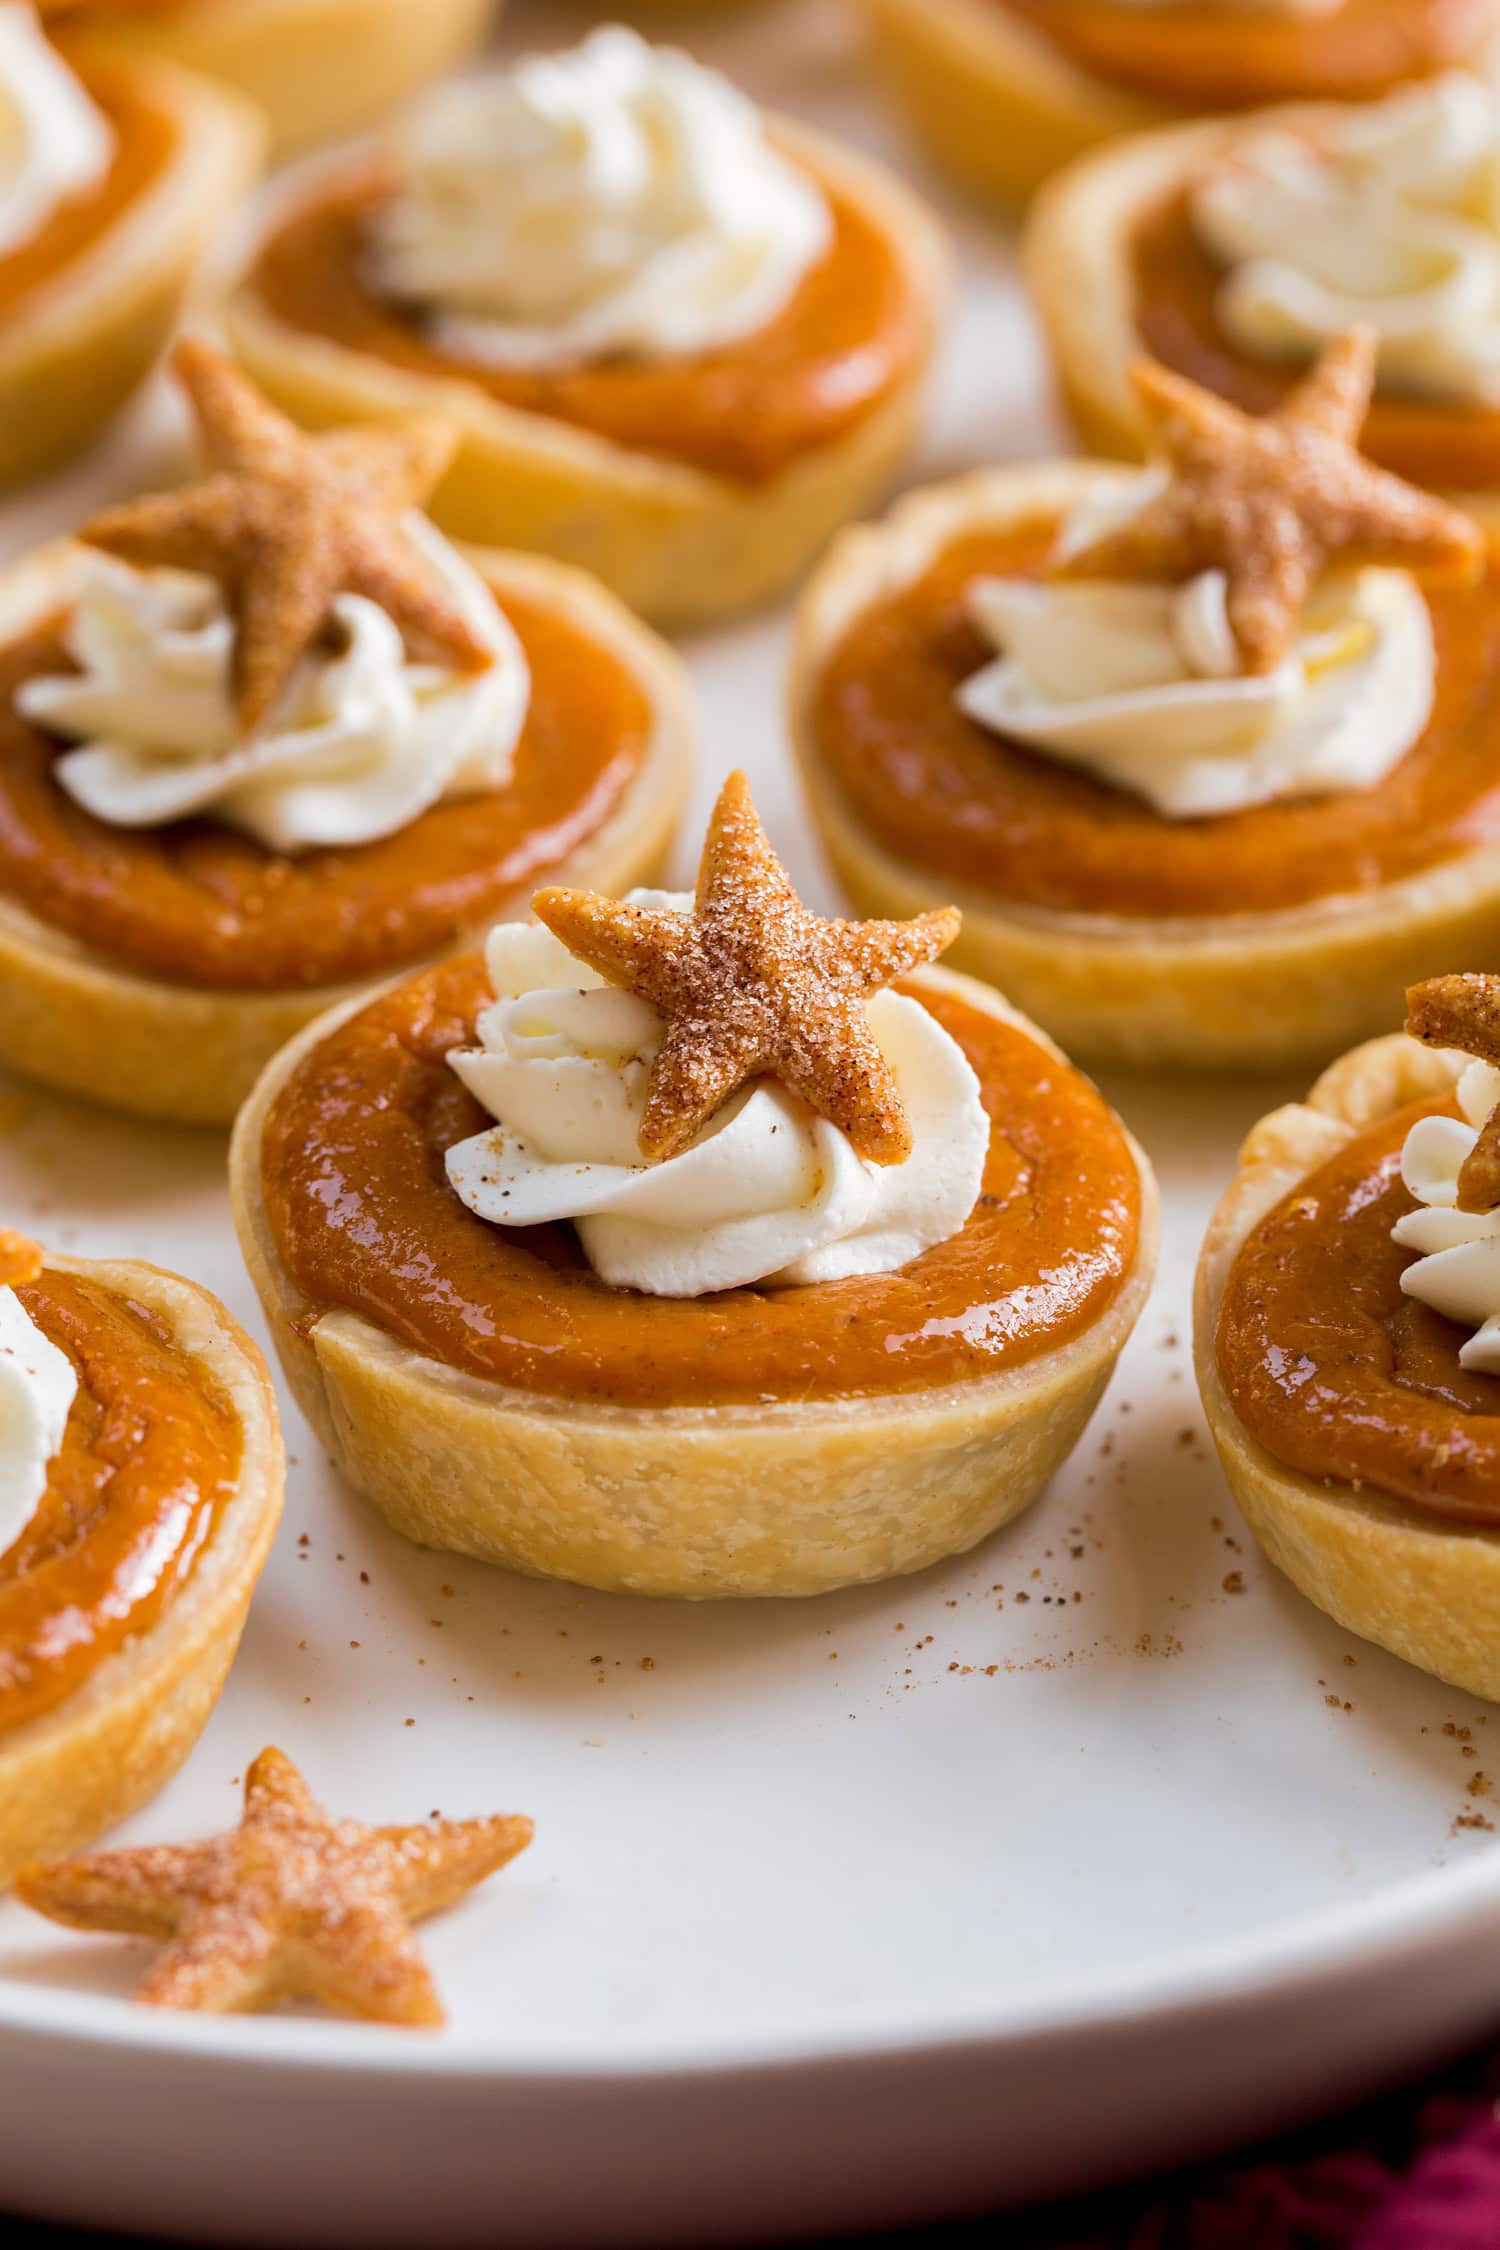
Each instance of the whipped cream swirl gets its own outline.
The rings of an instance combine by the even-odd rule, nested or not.
[[[4,1554],[27,1527],[46,1493],[50,1463],[60,1449],[78,1383],[71,1360],[34,1324],[13,1288],[0,1288],[0,1555]]]
[[[1245,673],[1227,613],[1227,584],[1222,572],[1206,571],[1180,587],[1118,582],[977,579],[966,589],[970,616],[999,655],[958,687],[955,700],[977,724],[1142,798],[1165,819],[1189,819],[1232,813],[1267,801],[1372,787],[1422,734],[1433,704],[1435,661],[1428,607],[1409,573],[1373,568],[1332,576],[1314,593],[1300,639],[1272,674]],[[1152,471],[1127,499],[1088,500],[1065,530],[1059,552],[1083,543],[1108,520],[1120,520],[1160,485]]]
[[[375,282],[386,295],[424,309],[433,339],[458,355],[503,366],[549,368],[618,353],[664,356],[716,349],[754,332],[776,317],[832,241],[832,215],[820,189],[768,143],[756,108],[727,81],[676,50],[654,48],[631,31],[606,27],[566,54],[529,58],[508,72],[449,84],[420,103],[397,138],[394,157],[401,184],[375,224],[371,252]]]
[[[61,55],[49,44],[31,7],[18,4],[0,5],[0,254],[6,254],[36,237],[62,202],[95,186],[109,169],[115,146],[113,132]]]
[[[1228,333],[1247,350],[1270,359],[1306,360],[1357,322],[1372,327],[1378,339],[1380,380],[1387,389],[1457,401],[1484,402],[1500,398],[1500,113],[1495,92],[1478,78],[1456,73],[1392,95],[1379,103],[1336,111],[1311,134],[1278,129],[1250,132],[1207,169],[1192,191],[1191,210],[1198,235],[1229,269],[1218,297],[1219,318]]]
[[[773,1079],[755,1079],[729,1100],[683,1153],[655,1164],[643,1163],[637,1141],[650,1070],[662,1036],[662,1019],[648,1003],[605,984],[546,930],[536,925],[499,925],[490,935],[486,958],[496,1001],[477,1019],[478,1046],[449,1056],[461,1080],[499,1123],[448,1150],[447,1175],[466,1207],[487,1221],[516,1228],[571,1220],[593,1269],[611,1284],[669,1297],[693,1297],[746,1285],[815,1283],[896,1269],[962,1228],[980,1191],[991,1131],[976,1077],[956,1042],[916,1000],[884,991],[868,1002],[869,1022],[895,1076],[913,1132],[913,1152],[898,1166],[877,1166],[858,1155],[844,1134]],[[636,904],[687,910],[687,896],[638,891]]]
[[[399,831],[440,800],[500,788],[508,781],[529,701],[530,685],[524,651],[486,585],[425,519],[413,510],[403,520],[406,533],[492,656],[486,670],[461,673],[408,659],[399,628],[374,602],[348,594],[335,604],[344,646],[306,659],[260,733],[243,740],[232,694],[234,627],[216,583],[193,573],[136,569],[102,556],[91,556],[63,638],[77,674],[36,676],[23,683],[14,700],[24,718],[83,745],[60,756],[53,769],[58,782],[85,810],[116,827],[151,827],[206,813],[241,829],[275,853],[361,844]]]
[[[1434,1115],[1419,1120],[1406,1136],[1401,1159],[1402,1179],[1420,1208],[1403,1216],[1392,1229],[1392,1240],[1419,1255],[1400,1277],[1403,1291],[1453,1321],[1475,1331],[1459,1351],[1459,1363],[1467,1371],[1500,1374],[1500,1210],[1475,1214],[1457,1209],[1458,1175],[1489,1115],[1500,1102],[1500,1070],[1474,1060],[1459,1079],[1457,1097],[1462,1119]]]

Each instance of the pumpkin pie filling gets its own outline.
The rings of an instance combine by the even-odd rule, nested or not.
[[[95,186],[60,202],[34,237],[0,255],[0,315],[11,314],[26,297],[97,248],[109,228],[157,183],[173,155],[176,137],[172,120],[137,91],[128,74],[91,59],[71,65],[113,131],[115,145],[109,166]]]
[[[817,689],[815,726],[825,768],[851,811],[892,854],[1014,906],[1064,912],[1165,918],[1273,911],[1376,889],[1500,840],[1500,773],[1496,766],[1493,710],[1500,687],[1500,557],[1477,586],[1428,589],[1436,655],[1436,700],[1428,730],[1383,779],[1370,787],[1321,798],[1287,799],[1216,817],[1168,821],[1137,798],[982,728],[956,705],[955,690],[993,655],[967,614],[965,591],[976,578],[1039,576],[1056,540],[1057,520],[1041,517],[952,543],[916,582],[858,616],[828,660]]]
[[[299,1292],[320,1310],[349,1309],[416,1350],[472,1375],[537,1395],[651,1408],[877,1396],[946,1385],[1019,1367],[1082,1334],[1108,1307],[1134,1266],[1140,1227],[1139,1173],[1125,1137],[1094,1088],[1020,1030],[949,993],[910,987],[961,1047],[977,1074],[993,1127],[980,1200],[961,1231],[895,1271],[803,1287],[741,1288],[686,1301],[610,1287],[591,1270],[569,1226],[506,1229],[473,1217],[446,1182],[445,1152],[491,1122],[448,1066],[448,1054],[473,1042],[475,1016],[493,997],[481,960],[465,959],[432,970],[362,1008],[307,1055],[282,1090],[265,1125],[261,1163],[266,1214],[283,1264]]]
[[[76,1690],[126,1641],[152,1628],[181,1592],[225,1502],[235,1494],[244,1437],[235,1408],[148,1309],[79,1276],[49,1270],[16,1292],[28,1316],[72,1362],[79,1383],[60,1453],[53,1459],[42,1503],[22,1534],[0,1558],[0,1734],[50,1710]]]
[[[567,423],[632,450],[647,452],[750,486],[770,481],[802,459],[847,438],[910,372],[924,347],[918,314],[902,264],[888,237],[850,201],[825,185],[834,218],[833,245],[802,281],[784,310],[753,336],[714,350],[659,359],[621,356],[552,370],[506,369],[454,356],[427,341],[420,316],[378,295],[368,278],[370,227],[389,182],[368,171],[326,186],[271,234],[249,281],[268,312],[290,327],[427,377],[468,380],[504,406]]]
[[[1145,349],[1165,365],[1250,412],[1267,412],[1282,402],[1304,370],[1256,357],[1237,344],[1220,322],[1217,305],[1224,272],[1193,224],[1189,191],[1183,190],[1154,205],[1141,219],[1132,242],[1134,318]],[[1432,489],[1479,491],[1500,484],[1500,410],[1486,406],[1384,394],[1374,398],[1360,441],[1363,453],[1399,475]]]
[[[68,669],[56,620],[0,651],[0,891],[48,925],[132,970],[186,985],[248,992],[324,985],[393,971],[440,950],[492,915],[503,897],[554,867],[599,830],[614,812],[649,750],[654,716],[644,688],[621,660],[546,606],[507,594],[503,606],[528,658],[533,691],[510,782],[497,791],[439,803],[390,837],[362,845],[282,857],[222,823],[203,818],[152,830],[110,826],[87,813],[54,780],[51,768],[64,746],[16,715],[12,698],[24,678]]]
[[[1033,27],[1074,64],[1123,89],[1188,107],[1233,109],[1289,100],[1321,98],[1375,98],[1398,84],[1472,62],[1496,22],[1490,0],[1344,0],[1329,13],[1307,17],[1226,10],[1221,4],[1181,4],[1153,12],[1113,0],[995,0]]]
[[[1459,1113],[1446,1101],[1415,1105],[1356,1136],[1263,1218],[1240,1249],[1228,1280],[1217,1331],[1217,1366],[1231,1402],[1244,1427],[1277,1461],[1309,1477],[1367,1486],[1444,1520],[1500,1526],[1500,1378],[1462,1370],[1457,1354],[1467,1332],[1400,1290],[1400,1278],[1413,1256],[1389,1239],[1393,1224],[1416,1206],[1401,1177],[1401,1151],[1409,1129],[1422,1115]]]

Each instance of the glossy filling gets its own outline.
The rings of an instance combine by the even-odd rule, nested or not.
[[[205,818],[141,831],[114,827],[85,812],[51,777],[60,744],[16,715],[12,698],[20,681],[40,671],[68,669],[53,625],[0,652],[0,894],[122,966],[185,985],[244,991],[319,986],[391,972],[453,944],[492,915],[514,889],[540,879],[599,830],[618,807],[650,747],[654,716],[646,692],[624,662],[547,608],[506,595],[504,609],[525,648],[533,694],[511,779],[501,790],[436,805],[394,835],[369,844],[282,857],[223,824]]]
[[[1400,1277],[1413,1258],[1389,1239],[1393,1223],[1416,1206],[1399,1178],[1401,1145],[1415,1119],[1431,1112],[1457,1114],[1446,1102],[1416,1105],[1357,1136],[1265,1216],[1243,1244],[1229,1277],[1217,1333],[1218,1368],[1230,1401],[1246,1429],[1276,1460],[1314,1479],[1361,1483],[1446,1520],[1500,1524],[1500,1378],[1463,1371],[1457,1355],[1469,1332],[1400,1292]]]
[[[164,1323],[151,1311],[80,1277],[49,1271],[16,1292],[30,1317],[73,1362],[79,1385],[61,1451],[52,1464],[42,1504],[23,1533],[0,1558],[0,1735],[55,1707],[81,1686],[109,1655],[160,1620],[185,1585],[222,1508],[234,1496],[242,1461],[243,1435],[237,1413],[195,1360],[176,1347]]]
[[[1437,655],[1437,702],[1427,732],[1383,780],[1367,790],[1268,804],[1220,817],[1169,822],[1139,799],[984,729],[957,708],[953,690],[993,654],[964,614],[965,588],[979,575],[1037,576],[1052,547],[1056,520],[1037,519],[954,543],[914,585],[861,613],[827,661],[816,695],[814,725],[823,767],[865,829],[895,856],[1009,905],[1131,917],[1208,916],[1289,908],[1394,882],[1500,838],[1500,764],[1495,713],[1500,681],[1500,555],[1483,585],[1429,595]]]
[[[1286,396],[1303,370],[1270,362],[1245,351],[1223,330],[1216,308],[1224,271],[1194,230],[1186,193],[1178,193],[1146,212],[1136,228],[1132,248],[1136,325],[1146,350],[1166,365],[1251,412],[1267,412]],[[1362,452],[1411,481],[1433,488],[1476,491],[1500,484],[1500,408],[1384,394],[1374,400],[1360,439]]]
[[[1153,11],[1108,0],[994,0],[1040,32],[1073,63],[1122,89],[1187,107],[1231,109],[1284,100],[1319,98],[1373,98],[1406,81],[1470,62],[1495,24],[1491,0],[1345,0],[1330,14],[1305,17],[1233,12],[1212,4],[1178,5]]]
[[[759,484],[848,436],[912,370],[924,347],[923,325],[909,277],[889,237],[848,200],[832,194],[835,240],[778,317],[752,337],[710,352],[663,359],[616,357],[552,371],[505,371],[449,355],[426,340],[420,317],[378,296],[367,281],[367,227],[382,195],[382,181],[365,174],[326,187],[271,235],[250,282],[271,314],[291,327],[430,377],[463,377],[504,405],[577,426],[632,450],[649,452],[748,485]]]
[[[317,1308],[349,1308],[413,1348],[469,1373],[538,1394],[652,1407],[844,1398],[941,1386],[1019,1366],[1081,1334],[1110,1304],[1136,1260],[1140,1183],[1129,1147],[1110,1111],[1087,1081],[1015,1028],[949,994],[911,988],[964,1048],[980,1079],[994,1127],[980,1201],[962,1231],[897,1271],[811,1287],[739,1290],[679,1301],[610,1288],[592,1273],[569,1226],[504,1231],[473,1217],[446,1183],[444,1151],[490,1123],[445,1063],[449,1051],[471,1042],[473,1019],[490,994],[480,963],[469,959],[439,968],[375,1001],[331,1034],[304,1059],[272,1107],[262,1147],[262,1183],[271,1233],[293,1284]]]
[[[93,187],[62,202],[35,236],[0,256],[0,313],[12,312],[23,298],[96,249],[109,228],[155,185],[172,157],[177,136],[171,119],[144,100],[131,88],[128,75],[92,61],[73,66],[95,103],[112,127],[116,143],[110,167]]]

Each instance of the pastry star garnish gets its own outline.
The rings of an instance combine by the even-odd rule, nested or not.
[[[1337,340],[1276,411],[1256,418],[1151,361],[1137,364],[1132,376],[1154,446],[1169,472],[1169,483],[1141,511],[1057,563],[1054,576],[1179,582],[1214,569],[1228,578],[1227,616],[1247,672],[1261,675],[1274,670],[1291,647],[1308,591],[1330,564],[1387,564],[1418,572],[1473,576],[1484,553],[1482,533],[1464,514],[1365,461],[1355,447],[1373,389],[1376,344],[1370,331],[1356,328]]]
[[[1480,973],[1442,975],[1414,986],[1407,991],[1407,1033],[1430,1047],[1460,1051],[1493,1066],[1500,1066],[1500,976]],[[1492,1110],[1458,1176],[1457,1209],[1469,1213],[1487,1213],[1500,1206],[1500,1107]]]
[[[530,1819],[514,1816],[375,1828],[325,1815],[288,1757],[268,1747],[246,1774],[244,1816],[238,1828],[195,1844],[109,1851],[21,1871],[15,1889],[24,1903],[67,1926],[161,1939],[166,1947],[138,1989],[137,1998],[152,2004],[215,2012],[255,2010],[289,1997],[312,1997],[353,2016],[395,2024],[431,2027],[444,2021],[441,2006],[410,1924],[452,1903],[523,1850],[534,1833]]]
[[[492,655],[439,586],[401,528],[399,512],[426,499],[452,456],[455,435],[433,419],[308,435],[278,413],[232,364],[198,339],[181,340],[171,362],[191,401],[211,473],[184,489],[124,503],[93,518],[78,534],[83,541],[138,567],[164,566],[202,573],[218,581],[235,622],[234,680],[237,714],[247,738],[273,708],[302,658],[327,631],[336,597],[348,593],[369,597],[398,625],[411,655],[475,671],[486,667]]]
[[[665,1019],[665,1038],[653,1065],[638,1139],[644,1156],[655,1161],[679,1152],[741,1084],[759,1073],[772,1074],[846,1134],[859,1154],[881,1164],[899,1163],[911,1152],[911,1131],[893,1074],[869,1027],[864,1002],[903,973],[936,957],[956,936],[961,916],[950,908],[904,922],[824,920],[801,905],[758,820],[744,773],[727,780],[710,819],[691,913],[641,907],[579,890],[545,889],[532,902],[537,916],[567,948],[606,980],[651,1002]]]
[[[39,1245],[18,1233],[0,1226],[0,1287],[16,1288],[37,1280],[44,1268],[44,1255]]]

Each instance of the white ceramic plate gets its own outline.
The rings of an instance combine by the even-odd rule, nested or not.
[[[453,2022],[437,2039],[295,2018],[197,2023],[130,2008],[138,1951],[0,1911],[0,2202],[57,2217],[245,2242],[668,2245],[938,2217],[1006,2196],[1061,2190],[1259,2130],[1477,2034],[1500,1999],[1500,1872],[1478,1775],[1500,1777],[1500,1719],[1347,1637],[1262,1569],[1207,1453],[1188,1361],[1188,1285],[1199,1234],[1247,1123],[1294,1088],[1123,1083],[1109,1089],[1158,1162],[1169,1212],[1161,1286],[1092,1431],[1041,1507],[978,1553],[909,1582],[810,1604],[671,1608],[531,1584],[402,1545],[337,1484],[294,1415],[288,1516],[227,1694],[187,1771],[124,1833],[126,1841],[183,1837],[233,1820],[246,1760],[275,1740],[334,1806],[374,1820],[524,1808],[539,1824],[534,1849],[427,1937]],[[0,1093],[0,1213],[66,1250],[144,1255],[202,1278],[259,1330],[227,1221],[217,1138],[143,1130],[20,1089]],[[957,211],[968,277],[921,476],[1047,447],[1040,362],[1000,238]],[[730,764],[749,766],[773,834],[815,901],[832,896],[802,831],[778,720],[784,619],[705,641],[693,654],[709,715],[700,814]],[[895,150],[858,80],[835,7],[795,0],[706,40],[770,101]],[[155,397],[103,459],[3,519],[12,552],[160,466],[175,420]],[[558,10],[515,8],[518,34]]]

